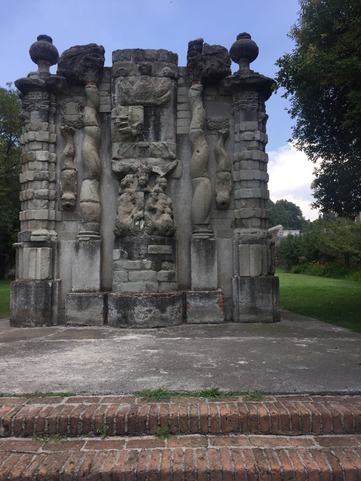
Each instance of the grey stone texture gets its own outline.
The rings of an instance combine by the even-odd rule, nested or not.
[[[137,328],[162,327],[181,324],[184,319],[184,297],[182,292],[154,293],[140,293],[136,291],[136,293],[109,294],[108,299],[108,324],[113,327],[132,327]]]
[[[10,320],[11,325],[15,327],[32,327],[52,324],[53,296],[53,282],[46,280],[17,280],[12,283],[11,288],[11,294],[10,307],[11,311]]]
[[[202,291],[186,291],[186,317],[187,323],[194,324],[204,324],[221,323],[225,321],[224,304],[224,297],[221,290],[214,290]]]
[[[161,49],[126,49],[113,51],[111,67],[104,67],[104,48],[96,44],[74,46],[59,55],[50,37],[41,34],[31,48],[31,55],[39,70],[15,82],[22,95],[23,119],[22,144],[20,229],[17,245],[17,279],[12,288],[12,325],[21,326],[57,324],[106,325],[109,302],[109,323],[119,326],[148,327],[184,322],[278,321],[277,282],[273,276],[273,245],[268,233],[267,142],[265,101],[271,96],[274,81],[250,69],[250,64],[258,54],[258,47],[248,34],[241,33],[229,51],[221,45],[209,45],[200,38],[189,43],[187,67],[179,67],[176,53]],[[239,72],[230,73],[231,58],[239,64]],[[56,75],[50,73],[49,66],[59,63]]]
[[[234,298],[234,311],[233,318],[235,322],[272,322],[279,321],[279,285],[278,278],[273,276],[245,277],[234,276],[233,280]]]
[[[75,326],[100,326],[107,323],[107,305],[106,301],[107,299],[105,295],[101,293],[83,293],[67,293],[65,300],[65,324]]]
[[[191,286],[193,290],[216,289],[218,285],[217,268],[217,246],[216,239],[212,237],[197,235],[193,235],[191,243],[191,263],[192,267],[191,276]]]

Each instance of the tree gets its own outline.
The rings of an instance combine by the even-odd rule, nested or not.
[[[1,208],[0,223],[0,277],[3,277],[7,268],[12,261],[14,256],[14,251],[12,245],[16,240],[16,234],[18,230],[19,222],[18,218],[20,209],[19,192],[20,188],[19,183],[19,165],[20,155],[19,138],[21,130],[20,107],[20,103],[17,94],[13,90],[9,89],[0,88],[0,204]]]
[[[333,262],[338,262],[348,267],[352,264],[360,265],[361,259],[361,223],[357,223],[352,220],[338,217],[333,219],[319,219],[307,225],[303,233],[298,237],[290,236],[281,241],[280,253],[288,266],[298,264],[299,261],[326,263]]]
[[[294,229],[299,230],[303,228],[306,222],[303,216],[301,209],[295,204],[284,199],[274,202],[276,203],[271,202],[270,213],[270,225],[273,226],[281,224],[285,229]]]
[[[361,0],[300,0],[300,10],[297,24],[291,29],[290,36],[295,42],[295,47],[292,53],[285,54],[278,61],[279,71],[277,75],[277,84],[285,89],[284,97],[291,99],[289,112],[296,121],[292,135],[296,146],[304,151],[312,161],[316,162],[316,179],[314,183],[315,206],[325,212],[332,211],[342,216],[355,216],[361,209],[361,108]]]

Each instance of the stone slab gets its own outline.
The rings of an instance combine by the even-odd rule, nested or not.
[[[279,309],[279,282],[277,277],[271,276],[248,277],[234,276],[232,281],[233,283],[233,299],[234,305],[233,318],[234,322],[276,322],[280,320]]]
[[[101,281],[101,240],[77,240],[75,247],[75,257],[72,266],[72,290],[75,292],[96,291],[100,289]]]
[[[154,327],[174,326],[182,323],[184,319],[184,296],[182,292],[154,293],[111,293],[108,297],[108,324],[113,327],[153,328]]]
[[[25,327],[44,326],[53,324],[52,323],[53,282],[48,280],[18,280],[11,283],[11,291],[10,308],[11,314],[10,321],[12,326],[19,327]]]
[[[185,293],[186,297],[186,323],[204,324],[221,323],[225,321],[224,306],[224,297],[221,290],[211,290],[207,291],[188,291]]]
[[[65,321],[67,325],[82,326],[100,326],[106,324],[106,294],[100,293],[92,293],[86,292],[82,293],[68,293],[65,298]]]
[[[191,284],[192,290],[208,290],[217,289],[218,285],[217,266],[217,250],[216,239],[212,237],[193,235],[191,242]]]
[[[343,392],[349,394],[361,391],[360,363],[361,353],[361,334],[299,315],[283,312],[281,322],[266,324],[229,323],[208,325],[186,324],[160,329],[120,329],[108,327],[66,327],[62,326],[25,329],[11,328],[8,321],[0,321],[0,393],[18,393],[63,391],[78,393],[127,393],[160,387],[173,390],[200,390],[213,387],[234,391],[258,390],[275,393],[329,392]]]

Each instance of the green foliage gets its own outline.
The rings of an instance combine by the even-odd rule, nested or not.
[[[296,122],[293,132],[293,139],[297,147],[305,151],[311,160],[315,161],[321,159],[317,165],[314,185],[315,205],[325,212],[332,211],[342,216],[355,216],[361,209],[361,124],[359,120],[361,113],[361,0],[300,0],[300,10],[298,22],[290,32],[290,37],[296,42],[293,52],[283,55],[278,61],[279,71],[277,75],[278,86],[285,88],[284,96],[291,101],[289,112]]]
[[[360,283],[342,279],[335,279],[288,273],[276,272],[280,280],[280,303],[282,308],[301,314],[328,322],[343,327],[351,329],[357,332],[361,332],[361,285]]]
[[[155,436],[159,438],[160,439],[164,440],[170,438],[171,434],[168,427],[163,427],[159,426],[155,434]]]
[[[270,209],[270,225],[275,226],[280,224],[286,229],[292,229],[301,230],[304,226],[306,222],[303,216],[301,209],[295,204],[284,199],[282,199],[275,202],[276,203],[271,202]]]
[[[16,235],[19,224],[18,218],[20,209],[19,194],[20,187],[19,182],[19,171],[20,155],[19,138],[21,129],[20,110],[20,103],[17,94],[13,91],[0,88],[0,203],[1,207],[0,226],[0,264],[3,268],[9,261],[13,253],[12,245],[16,240]],[[0,276],[5,273],[0,271]]]
[[[218,388],[211,388],[205,389],[198,391],[174,391],[166,390],[162,388],[157,389],[145,389],[141,391],[135,393],[137,396],[146,401],[158,401],[167,400],[173,398],[180,398],[199,397],[209,399],[223,398],[238,397],[242,395],[255,397],[253,400],[257,400],[256,397],[261,395],[264,395],[258,391],[223,391]]]
[[[9,315],[9,310],[10,288],[10,281],[0,280],[0,319],[3,318],[7,318]]]
[[[350,220],[343,218],[336,218],[332,219],[320,219],[312,223],[308,224],[303,233],[299,236],[289,236],[282,241],[279,248],[279,254],[288,269],[292,266],[299,266],[297,271],[311,274],[313,269],[316,275],[326,275],[331,276],[334,274],[341,275],[341,269],[340,265],[347,268],[351,265],[358,266],[361,262],[361,223],[356,223]],[[301,265],[312,263],[303,271]],[[344,272],[350,273],[348,268]]]
[[[262,391],[256,390],[253,391],[249,390],[243,397],[244,400],[249,401],[262,401],[265,399],[265,395]]]

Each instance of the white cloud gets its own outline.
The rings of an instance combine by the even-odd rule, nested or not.
[[[318,210],[310,208],[313,198],[311,188],[311,184],[314,178],[313,172],[314,168],[314,164],[309,160],[304,152],[298,151],[290,142],[276,150],[269,152],[269,161],[268,170],[270,178],[269,183],[270,197],[273,202],[281,199],[285,199],[298,205],[301,209],[306,219],[315,220],[318,216]]]

